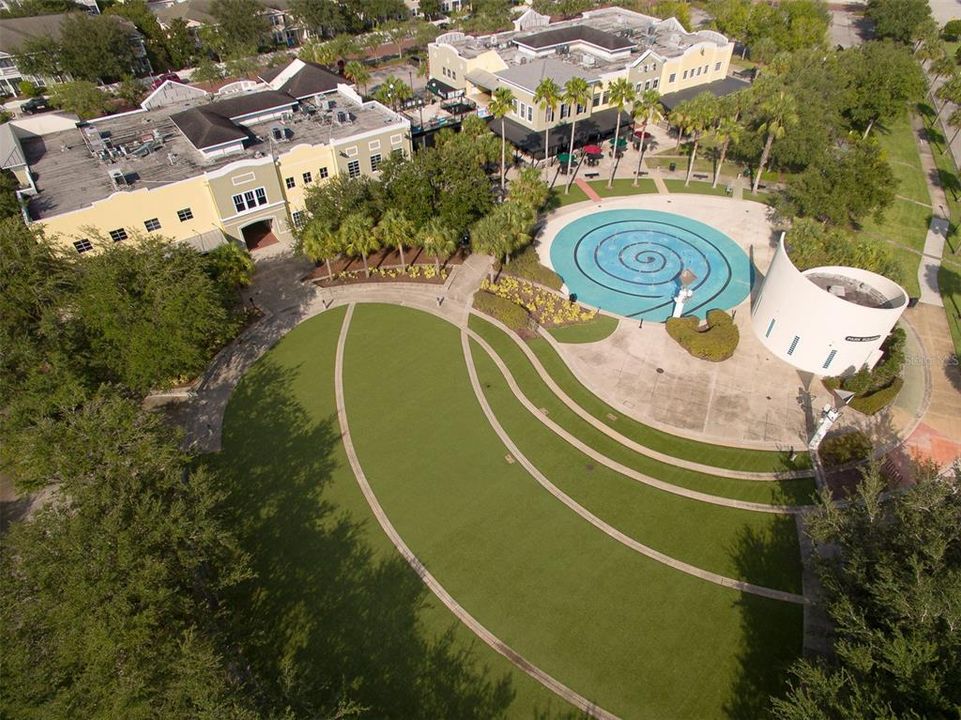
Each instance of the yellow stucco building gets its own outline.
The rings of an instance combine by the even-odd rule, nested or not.
[[[30,185],[22,188],[30,222],[42,226],[47,235],[82,254],[96,249],[97,242],[121,242],[135,233],[156,233],[206,250],[232,238],[252,249],[293,239],[293,232],[302,221],[306,189],[343,173],[353,177],[374,173],[390,152],[410,153],[410,121],[376,102],[366,102],[336,76],[315,65],[296,60],[285,68],[266,72],[261,81],[213,102],[199,89],[169,81],[147,98],[139,111],[106,117],[63,132],[37,137],[11,130],[16,151],[22,156]]]
[[[584,132],[602,136],[614,128],[617,114],[610,102],[609,86],[616,78],[627,78],[639,92],[653,88],[664,96],[701,86],[708,90],[727,77],[734,44],[724,36],[712,31],[688,32],[674,19],[661,20],[616,7],[585,12],[577,19],[552,24],[547,17],[530,10],[515,21],[515,30],[476,38],[456,31],[438,37],[429,47],[429,72],[446,96],[462,94],[482,107],[487,105],[495,88],[509,87],[515,100],[507,119],[506,137],[521,149],[538,156],[544,152],[536,137],[543,129],[590,118],[593,124],[585,124]],[[534,99],[538,83],[549,77],[561,88],[573,77],[581,77],[591,86],[592,98],[587,106],[572,108],[562,102],[556,110],[540,107]]]

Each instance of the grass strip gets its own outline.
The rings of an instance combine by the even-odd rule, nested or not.
[[[815,489],[813,480],[807,478],[781,481],[752,481],[699,472],[676,466],[649,457],[634,451],[592,427],[557,398],[539,376],[529,360],[511,339],[496,327],[479,318],[472,317],[469,326],[489,343],[508,368],[523,392],[534,405],[547,411],[550,418],[576,437],[607,457],[648,476],[682,487],[727,498],[772,504],[807,504],[812,502]]]
[[[358,305],[346,347],[345,391],[352,435],[366,474],[392,522],[415,553],[469,612],[524,656],[572,688],[622,717],[676,720],[759,716],[785,679],[785,670],[801,649],[802,607],[745,595],[681,573],[635,553],[601,533],[545,492],[518,464],[507,461],[506,450],[484,418],[466,375],[458,329],[432,316],[399,307]],[[752,546],[748,539],[735,549],[745,563],[782,562],[781,555],[764,559],[765,545]]]

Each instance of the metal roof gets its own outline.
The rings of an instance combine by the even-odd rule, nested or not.
[[[509,83],[534,93],[541,80],[545,78],[552,78],[561,89],[571,78],[582,78],[590,83],[597,81],[598,77],[588,70],[566,62],[552,58],[545,58],[510,67],[494,74],[499,78]]]
[[[661,104],[669,111],[673,109],[679,104],[695,97],[705,92],[709,92],[717,97],[722,97],[748,88],[752,84],[733,77],[728,76],[720,80],[710,83],[696,86],[679,91],[662,95],[660,99]]]
[[[567,27],[551,29],[523,37],[513,38],[517,44],[539,50],[559,45],[569,44],[575,42],[584,42],[609,51],[625,50],[635,47],[636,43],[626,38],[585,25],[575,25]]]
[[[0,125],[0,169],[8,169],[25,166],[27,164],[19,139],[13,126],[8,122]]]

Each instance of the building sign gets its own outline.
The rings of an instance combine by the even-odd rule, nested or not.
[[[846,336],[845,340],[849,342],[871,342],[880,339],[881,335],[875,335],[873,336]]]

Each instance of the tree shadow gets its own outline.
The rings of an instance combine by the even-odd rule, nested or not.
[[[475,660],[475,646],[455,639],[455,623],[437,637],[422,626],[428,591],[410,567],[398,555],[378,556],[364,538],[365,526],[327,496],[336,466],[339,440],[335,417],[315,423],[294,395],[292,385],[300,371],[283,368],[267,360],[258,364],[237,388],[224,435],[224,454],[209,459],[227,492],[226,511],[256,574],[227,599],[233,637],[269,716],[327,717],[345,697],[363,707],[362,716],[382,718],[502,718],[516,696],[509,675],[497,677]]]
[[[771,600],[742,593],[734,604],[740,614],[743,642],[737,656],[737,674],[724,708],[727,716],[733,720],[754,720],[768,716],[771,696],[781,694],[791,664],[802,654],[804,638],[804,608],[798,604]],[[740,577],[755,577],[782,572],[787,551],[797,553],[797,544],[789,540],[797,534],[796,520],[789,516],[778,516],[770,531],[762,532],[755,528],[742,528],[735,540],[731,550]]]

